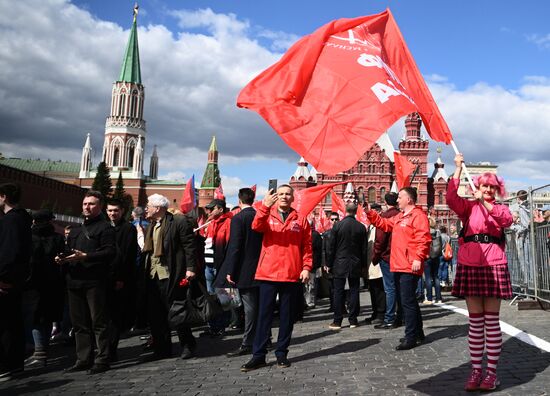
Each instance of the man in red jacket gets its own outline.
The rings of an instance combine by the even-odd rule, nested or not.
[[[306,218],[299,215],[291,206],[294,199],[293,189],[288,185],[280,185],[276,192],[270,190],[264,199],[262,204],[258,209],[252,224],[252,229],[263,234],[262,249],[256,272],[255,278],[259,283],[259,309],[257,327],[253,345],[253,357],[241,367],[241,371],[246,372],[262,367],[266,365],[267,344],[270,336],[274,307],[277,294],[279,295],[279,314],[280,322],[277,346],[275,351],[278,367],[285,368],[291,366],[287,356],[292,333],[296,306],[297,293],[301,292],[300,282],[307,283],[312,267],[311,228]]]
[[[397,291],[400,295],[405,323],[405,336],[395,350],[404,350],[411,349],[424,340],[422,317],[418,303],[415,297],[416,286],[423,272],[423,262],[428,258],[431,241],[428,219],[426,214],[421,207],[416,206],[417,194],[416,189],[409,187],[404,187],[398,192],[398,205],[401,212],[392,218],[383,218],[373,210],[368,211],[367,216],[370,222],[376,227],[388,232],[392,232],[392,239],[390,259],[390,270],[393,272]]]

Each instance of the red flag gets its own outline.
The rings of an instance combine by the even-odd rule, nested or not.
[[[363,224],[367,226],[370,224],[370,221],[369,221],[362,205],[360,204],[359,203],[357,210],[357,214],[356,219]]]
[[[225,201],[225,198],[222,185],[220,181],[220,184],[216,189],[214,192],[214,199],[219,199]]]
[[[302,216],[307,216],[323,198],[334,187],[342,184],[347,182],[339,182],[337,183],[324,184],[308,188],[295,192],[294,197],[294,201],[292,205]]]
[[[252,206],[253,208],[257,210],[262,204],[262,201],[254,201],[253,205]]]
[[[183,193],[180,202],[180,209],[183,214],[187,213],[193,210],[196,206],[196,200],[194,182],[194,174],[187,182]]]
[[[257,186],[255,183],[254,185],[250,187],[253,192],[256,193]]]
[[[291,47],[281,60],[260,74],[242,90],[237,100],[237,106],[254,110],[264,118],[290,147],[305,158],[318,171],[333,174],[351,168],[389,127],[402,116],[414,112],[419,112],[429,134],[434,140],[449,143],[453,137],[415,63],[389,9],[379,14],[351,19],[340,19],[326,24],[310,35],[304,37]]]
[[[333,191],[331,191],[332,205],[332,210],[333,212],[337,212],[339,215],[340,219],[344,218],[346,214],[346,207],[345,203],[342,198],[341,198]]]
[[[328,218],[327,218],[325,210],[321,207],[320,208],[318,220],[318,221],[320,229],[317,230],[321,233],[322,233],[327,231],[332,228],[332,224]]]
[[[400,189],[404,187],[410,186],[410,177],[414,171],[416,167],[416,165],[410,162],[407,158],[403,156],[398,152],[394,152],[395,168],[395,173],[396,175],[398,188]]]

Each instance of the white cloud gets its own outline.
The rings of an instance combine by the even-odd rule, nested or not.
[[[527,42],[528,41],[534,43],[535,45],[541,49],[546,50],[550,49],[550,33],[548,34],[532,34],[526,35]]]
[[[188,175],[204,170],[211,136],[217,135],[221,164],[244,164],[252,158],[296,160],[296,156],[269,127],[253,112],[235,108],[238,91],[253,77],[280,57],[280,51],[297,37],[289,33],[268,31],[232,14],[219,14],[209,9],[193,11],[175,10],[169,14],[179,22],[180,31],[172,32],[162,25],[139,26],[139,35],[142,76],[146,91],[145,116],[147,122],[146,165],[154,144],[158,145],[161,175]],[[131,21],[123,28],[117,24],[100,20],[65,0],[17,1],[0,0],[0,131],[2,138],[0,150],[5,156],[53,158],[78,161],[86,132],[91,132],[96,155],[101,152],[105,119],[109,108],[112,83],[118,76]],[[550,78],[546,76],[526,76],[521,86],[514,91],[481,82],[462,90],[457,89],[444,75],[432,74],[427,80],[459,147],[469,162],[490,161],[500,164],[499,172],[506,177],[534,182],[543,181],[550,141]],[[401,138],[404,128],[402,120],[391,128],[393,138]],[[550,42],[550,36],[532,36],[530,40],[540,45]],[[444,150],[443,157],[449,169],[453,155],[451,148]],[[433,142],[429,160],[434,163],[436,156]],[[241,179],[232,175],[235,186]],[[200,181],[201,173],[195,173],[196,180]],[[258,196],[265,194],[259,185]]]

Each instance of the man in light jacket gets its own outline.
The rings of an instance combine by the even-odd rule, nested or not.
[[[276,191],[270,190],[259,207],[252,224],[252,229],[263,234],[262,250],[255,277],[259,284],[259,312],[256,333],[253,346],[253,357],[241,367],[241,371],[245,372],[265,366],[266,362],[265,358],[272,325],[274,307],[277,294],[279,295],[279,314],[280,322],[277,346],[275,351],[278,367],[284,368],[291,366],[287,356],[293,328],[295,303],[298,294],[301,290],[299,282],[308,282],[312,265],[311,228],[306,218],[298,214],[291,206],[294,199],[293,189],[288,185],[281,185]]]

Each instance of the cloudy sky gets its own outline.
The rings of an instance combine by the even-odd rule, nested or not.
[[[206,153],[212,134],[217,136],[224,189],[231,197],[240,186],[258,184],[262,193],[270,177],[286,181],[295,169],[297,157],[256,114],[235,106],[236,95],[248,81],[277,60],[295,40],[333,19],[371,14],[391,8],[413,55],[454,135],[456,142],[468,162],[489,161],[496,163],[512,190],[522,186],[546,184],[550,179],[550,28],[548,24],[550,5],[547,1],[416,1],[303,1],[142,0],[138,21],[142,79],[146,90],[145,117],[147,121],[146,168],[153,145],[158,145],[161,177],[186,179],[192,175],[200,182],[207,158]],[[97,162],[102,147],[105,118],[108,114],[112,84],[118,77],[132,19],[133,1],[75,0],[0,0],[0,152],[7,157],[79,160],[86,133],[91,132]],[[403,123],[399,121],[389,132],[396,144],[403,132]],[[443,159],[451,168],[452,148],[443,147]],[[437,144],[432,142],[429,160],[435,162]]]

